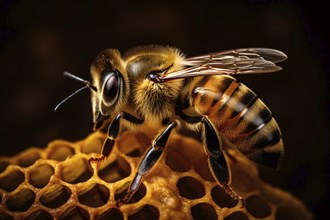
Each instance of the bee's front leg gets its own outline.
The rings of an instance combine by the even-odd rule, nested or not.
[[[134,124],[142,124],[145,120],[141,119],[135,117],[130,114],[125,112],[121,112],[113,119],[108,128],[107,135],[107,137],[104,142],[102,148],[101,152],[101,156],[99,157],[94,158],[94,157],[89,159],[89,162],[93,162],[96,161],[98,162],[103,160],[110,155],[116,140],[119,134],[120,126],[120,119],[122,118]]]
[[[128,188],[126,196],[122,199],[116,202],[117,206],[118,206],[122,203],[127,203],[138,189],[141,183],[142,179],[142,177],[148,174],[151,169],[155,164],[161,156],[165,147],[170,134],[173,128],[177,127],[177,123],[174,121],[169,124],[161,134],[153,141],[152,146],[148,148],[141,160],[138,166],[138,172],[136,173],[134,178],[130,184]]]

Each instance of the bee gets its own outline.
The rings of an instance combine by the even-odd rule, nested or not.
[[[276,168],[284,151],[280,130],[270,111],[262,101],[248,87],[237,81],[232,75],[241,74],[271,73],[282,69],[275,64],[288,58],[283,52],[274,49],[262,48],[250,48],[231,50],[186,58],[180,50],[169,46],[145,46],[132,49],[122,55],[117,49],[107,49],[97,55],[90,68],[92,83],[69,73],[64,74],[85,84],[85,86],[71,95],[59,104],[56,109],[69,98],[87,87],[92,90],[91,98],[93,111],[94,130],[107,128],[107,137],[103,145],[100,158],[91,158],[90,162],[99,161],[109,156],[117,139],[124,130],[138,131],[147,127],[155,129],[157,134],[140,160],[137,171],[122,202],[127,202],[138,189],[143,177],[149,173],[162,155],[172,131],[181,128],[200,133],[204,149],[207,155],[209,168],[215,180],[231,197],[244,203],[244,199],[231,188],[231,173],[228,161],[230,155],[226,152],[227,146],[233,146],[249,159],[259,164]]]

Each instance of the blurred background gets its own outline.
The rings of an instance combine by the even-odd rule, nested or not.
[[[305,3],[296,0],[284,0],[280,1],[262,0],[209,1],[137,1],[133,2],[121,1],[65,1],[33,0],[27,1],[1,0],[0,5],[0,117],[1,123],[0,156],[12,156],[31,146],[44,148],[49,141],[56,139],[67,139],[73,141],[86,137],[92,130],[92,114],[89,91],[85,91],[64,105],[57,114],[53,112],[54,107],[69,94],[82,85],[62,76],[62,72],[66,70],[90,80],[89,66],[98,52],[106,48],[117,48],[123,51],[136,46],[148,44],[172,45],[179,48],[189,56],[242,47],[268,47],[283,50],[290,58],[282,63],[283,71],[272,74],[241,76],[236,78],[252,89],[268,105],[281,128],[286,149],[286,156],[279,171],[261,168],[261,173],[264,179],[296,195],[319,217],[323,213],[327,214],[330,207],[330,196],[329,94],[330,54],[327,27],[321,22],[329,20],[326,4],[313,1]]]

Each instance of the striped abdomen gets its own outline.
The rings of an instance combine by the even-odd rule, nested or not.
[[[254,161],[261,164],[273,167],[277,167],[279,159],[283,150],[283,145],[280,130],[270,111],[262,101],[248,88],[244,85],[237,82],[234,78],[224,75],[219,76],[211,76],[202,78],[196,85],[193,90],[191,103],[196,111],[200,114],[207,115],[217,129],[221,136],[225,136],[235,147],[249,158]]]

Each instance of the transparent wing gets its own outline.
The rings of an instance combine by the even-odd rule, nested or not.
[[[161,79],[162,81],[166,81],[174,79],[192,77],[196,76],[211,75],[218,75],[225,74],[229,75],[242,74],[247,74],[266,73],[273,72],[281,70],[281,68],[275,64],[286,59],[288,57],[282,52],[274,49],[264,48],[246,48],[242,49],[231,50],[215,53],[199,56],[195,57],[187,58],[182,63],[185,67],[184,69],[166,74]]]

